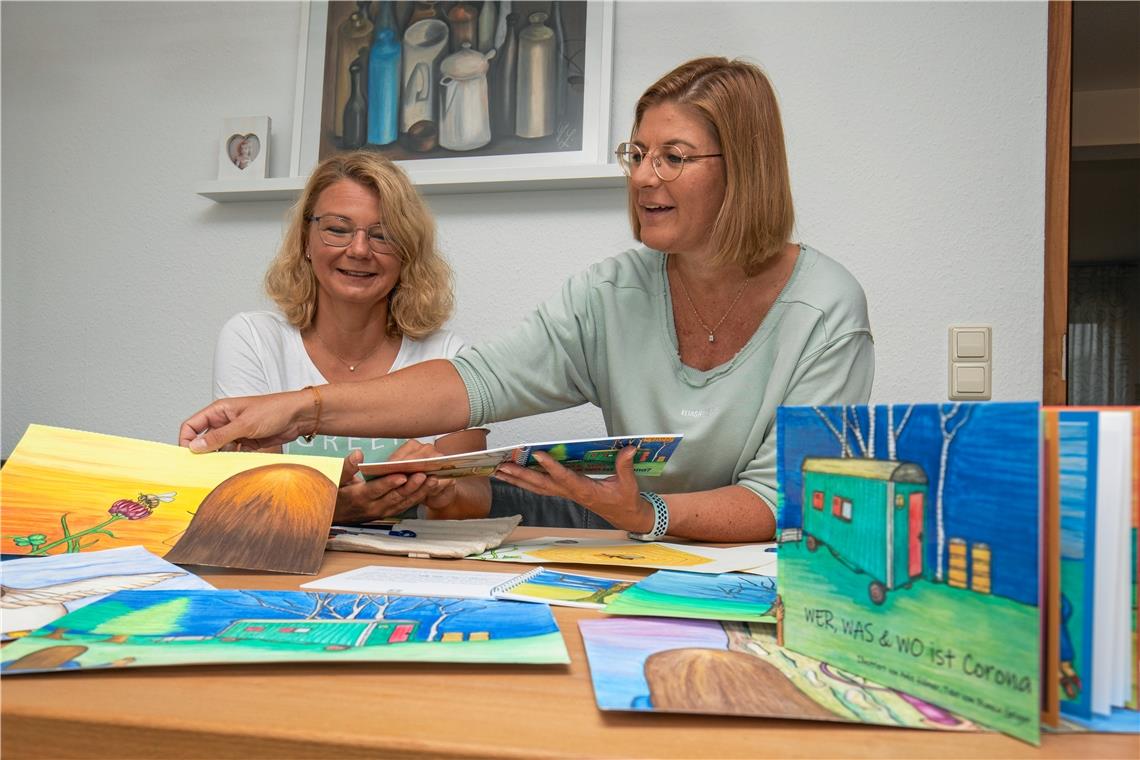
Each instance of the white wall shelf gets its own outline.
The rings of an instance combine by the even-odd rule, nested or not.
[[[468,173],[449,170],[445,172],[417,171],[406,164],[404,166],[420,193],[426,195],[472,193],[604,188],[619,188],[625,184],[625,177],[617,165],[598,165],[553,167],[522,167],[494,170],[494,181],[486,181],[486,171],[474,170]],[[218,180],[201,182],[195,186],[195,193],[217,202],[293,201],[298,197],[306,181],[305,177],[287,177],[245,180]]]

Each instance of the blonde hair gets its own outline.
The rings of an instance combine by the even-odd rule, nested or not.
[[[719,262],[741,265],[749,275],[755,274],[763,262],[780,251],[791,238],[794,216],[783,131],[776,94],[764,73],[755,64],[721,57],[709,57],[690,60],[663,76],[646,90],[637,103],[632,133],[635,137],[647,109],[666,102],[692,107],[703,117],[719,142],[726,169],[726,193],[710,236]],[[634,237],[642,240],[633,192],[629,196],[629,211]]]
[[[440,328],[451,314],[454,304],[451,269],[436,248],[434,219],[405,173],[390,160],[375,152],[357,151],[336,154],[321,161],[310,175],[300,199],[292,208],[283,242],[265,277],[266,291],[290,323],[302,331],[312,324],[317,308],[318,287],[315,275],[305,256],[309,238],[309,221],[321,192],[341,180],[350,180],[378,193],[386,234],[391,238],[402,266],[399,281],[389,295],[387,334],[395,336],[406,335],[414,339],[421,338]]]

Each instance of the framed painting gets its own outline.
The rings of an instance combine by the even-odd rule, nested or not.
[[[621,170],[610,160],[609,119],[613,33],[613,0],[485,0],[481,2],[398,2],[394,0],[354,1],[309,2],[299,61],[298,101],[303,104],[295,126],[294,173],[306,176],[318,160],[339,151],[361,149],[377,151],[398,162],[421,189],[500,183],[531,185],[553,181],[609,178],[619,185]]]

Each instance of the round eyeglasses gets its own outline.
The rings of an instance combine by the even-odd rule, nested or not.
[[[374,224],[366,227],[356,226],[351,220],[340,216],[326,214],[308,217],[309,221],[316,222],[319,236],[323,243],[332,247],[343,248],[348,247],[354,239],[357,231],[364,230],[370,250],[375,253],[393,253],[394,246],[387,236],[381,224]]]
[[[654,172],[662,181],[669,182],[677,179],[681,174],[686,162],[705,158],[722,157],[723,153],[687,155],[677,145],[664,145],[647,152],[636,143],[625,142],[618,144],[615,154],[624,173],[630,178],[648,155]]]

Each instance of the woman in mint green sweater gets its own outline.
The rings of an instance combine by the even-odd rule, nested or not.
[[[608,258],[569,280],[558,297],[539,307],[518,328],[496,340],[466,348],[450,360],[429,361],[365,383],[327,385],[304,391],[216,401],[184,422],[179,440],[196,451],[210,451],[235,441],[262,447],[314,433],[406,437],[441,433],[590,402],[601,408],[608,434],[683,433],[685,438],[663,475],[650,480],[657,492],[641,491],[632,468],[632,448],[621,452],[616,477],[596,481],[570,472],[539,454],[545,472],[505,465],[496,477],[534,493],[571,499],[613,525],[647,540],[669,535],[707,541],[771,540],[775,529],[775,413],[781,404],[856,404],[868,401],[874,370],[873,346],[863,289],[842,266],[811,247],[790,241],[794,218],[782,128],[775,94],[763,73],[750,63],[705,57],[685,63],[653,84],[638,101],[631,140],[617,146],[616,157],[628,176],[628,203],[634,235],[645,246]]]

